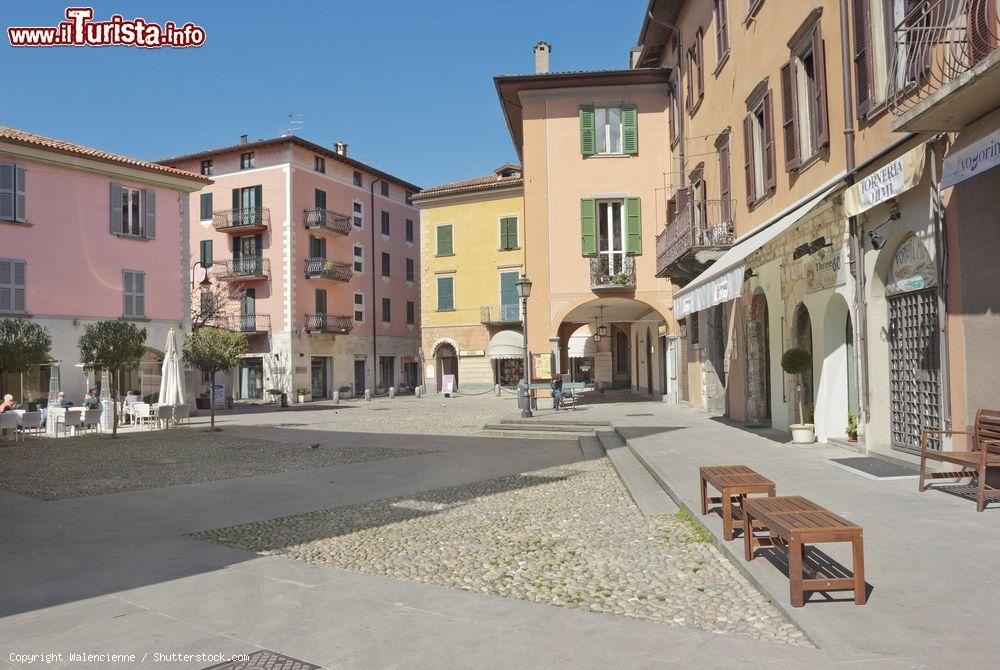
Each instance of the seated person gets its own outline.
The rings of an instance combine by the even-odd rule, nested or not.
[[[3,403],[0,406],[0,413],[14,410],[16,408],[16,404],[11,394],[6,394],[3,399]]]
[[[73,402],[66,397],[64,392],[60,391],[58,394],[58,406],[62,408],[69,408],[73,406]]]
[[[127,392],[123,400],[122,407],[123,405],[123,412],[125,423],[131,423],[131,405],[132,405],[140,401],[140,399],[137,391],[129,389]]]
[[[553,404],[554,409],[558,411],[562,403],[563,395],[561,374],[557,373],[553,377],[550,385],[552,390]]]
[[[89,410],[96,409],[100,409],[101,405],[96,393],[96,389],[90,389],[85,396],[83,405],[85,409]]]

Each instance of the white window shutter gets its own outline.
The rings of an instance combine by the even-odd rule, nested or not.
[[[15,185],[14,192],[15,208],[14,219],[19,222],[26,223],[26,170],[23,166],[17,165],[14,167]]]
[[[12,273],[13,277],[12,286],[12,311],[16,313],[25,313],[26,309],[26,263],[23,261],[12,261]]]
[[[14,193],[15,189],[15,165],[7,163],[0,163],[0,220],[5,220],[7,221],[15,219],[15,197]]]
[[[133,272],[134,301],[134,315],[138,317],[144,317],[145,313],[144,304],[145,300],[145,288],[144,286],[145,272]]]
[[[156,210],[155,189],[144,189],[144,196],[145,215],[144,226],[144,235],[147,239],[151,239],[155,238],[156,217]]]
[[[9,313],[13,311],[13,265],[14,261],[0,259],[0,313]]]

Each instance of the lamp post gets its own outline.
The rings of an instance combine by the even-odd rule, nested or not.
[[[527,301],[531,292],[532,284],[526,275],[522,274],[516,284],[516,290],[522,304],[522,328],[524,340],[524,363],[525,397],[525,403],[522,409],[522,417],[527,418],[533,417],[530,406],[530,366],[528,342],[527,319]]]

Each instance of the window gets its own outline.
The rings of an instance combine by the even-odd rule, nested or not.
[[[607,105],[581,105],[579,109],[581,143],[580,148],[582,155],[633,155],[637,153],[638,134],[637,109],[635,103],[623,103],[619,106]]]
[[[207,221],[212,219],[213,209],[213,193],[204,193],[200,195],[200,221]]]
[[[699,344],[699,314],[696,312],[689,314],[688,320],[689,324],[688,328],[689,340],[691,345]]]
[[[365,308],[364,293],[354,293],[354,321],[357,323],[364,323]]]
[[[780,77],[782,100],[782,127],[784,143],[784,166],[786,171],[793,171],[823,148],[829,141],[829,135],[825,83],[824,46],[818,21],[809,32],[796,46],[788,62],[781,67]]]
[[[315,236],[309,236],[309,257],[312,259],[318,259],[322,260],[326,258],[326,240],[323,238]],[[245,238],[249,240],[253,238]]]
[[[352,217],[354,228],[363,229],[363,205],[360,201],[356,200],[353,203],[353,210]]]
[[[853,54],[858,118],[863,119],[874,109],[879,109],[886,101],[888,88],[902,89],[906,81],[908,59],[906,55],[906,44],[893,44],[893,28],[905,20],[907,0],[852,0],[854,43]],[[897,58],[893,59],[893,49],[899,52]]]
[[[145,318],[145,273],[140,271],[127,270],[123,270],[123,316],[126,318]]]
[[[9,163],[0,163],[0,221],[12,221],[26,223],[26,167]]]
[[[200,262],[204,268],[210,268],[213,264],[213,240],[200,240]]]
[[[517,227],[518,221],[517,217],[505,217],[500,219],[500,250],[512,250],[518,248],[518,229]]]
[[[382,321],[385,323],[391,323],[391,302],[390,298],[384,297],[381,300],[381,311]]]
[[[26,260],[0,259],[0,314],[26,314]]]
[[[113,204],[112,218],[119,216],[118,226],[113,225],[113,232],[124,235],[138,237],[142,237],[144,231],[142,212],[142,190],[118,185],[120,192],[120,211],[115,209]]]
[[[669,129],[671,146],[675,145],[678,141],[680,136],[680,131],[679,126],[680,122],[679,99],[678,100],[679,85],[675,76],[671,82],[668,91]]]
[[[405,262],[406,282],[413,282],[415,277],[415,263],[413,258],[406,258]]]
[[[213,161],[210,159],[206,160],[201,160],[201,174],[203,175],[210,176],[214,174]]]
[[[453,248],[453,227],[450,223],[446,225],[441,225],[436,228],[436,255],[440,256],[451,255],[454,253]]]
[[[714,14],[716,37],[716,45],[717,49],[716,53],[718,66],[720,66],[730,51],[728,29],[728,13],[727,0],[714,0]]]
[[[361,274],[364,270],[364,253],[363,246],[359,245],[353,245],[353,268],[355,273]]]
[[[743,122],[746,200],[748,206],[752,206],[770,193],[775,188],[776,182],[773,129],[771,117],[772,95],[768,89],[751,108]]]
[[[353,173],[353,184],[358,187],[362,186],[362,175],[360,171],[355,170]]]
[[[719,168],[720,214],[720,223],[732,223],[732,216],[733,210],[732,203],[730,161],[730,135],[728,131],[718,137],[715,143]]]
[[[324,289],[315,289],[314,294],[315,313],[319,315],[323,315],[327,314],[327,291]]]
[[[582,256],[599,256],[606,269],[611,275],[623,271],[626,255],[638,255],[642,254],[641,203],[639,197],[630,197],[623,199],[605,200],[581,199],[581,224]]]
[[[621,107],[597,107],[595,111],[596,139],[596,153],[601,154],[617,154],[622,152],[621,139]]]
[[[325,173],[325,158],[320,156],[314,156],[314,169],[316,172]]]
[[[255,167],[255,157],[254,152],[246,152],[241,154],[240,169],[249,169]]]
[[[407,325],[415,325],[415,303],[412,301],[406,301],[406,321]]]
[[[381,213],[381,234],[387,238],[390,234],[390,219],[389,212],[383,210]]]
[[[437,278],[437,311],[450,311],[454,310],[454,276],[442,276]]]
[[[405,219],[405,241],[411,243],[414,241],[414,223],[412,219]]]
[[[380,192],[382,196],[389,197],[389,185],[387,181],[381,179],[380,186]]]
[[[381,276],[388,278],[390,275],[390,254],[386,252],[381,252]]]
[[[686,102],[688,114],[693,114],[696,110],[704,95],[704,89],[703,28],[696,30],[694,42],[687,52],[687,77],[686,90],[687,98]]]

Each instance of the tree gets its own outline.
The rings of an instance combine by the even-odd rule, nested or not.
[[[22,374],[34,366],[48,362],[52,341],[47,329],[36,323],[23,319],[0,319],[0,379],[4,373]]]
[[[231,369],[237,365],[240,357],[247,351],[247,336],[241,332],[230,331],[210,326],[203,326],[194,331],[184,344],[183,355],[185,362],[199,370],[210,375],[212,386],[209,401],[211,422],[209,430],[215,430],[215,414],[214,389],[217,372]]]
[[[77,342],[84,368],[94,371],[108,370],[111,380],[111,397],[113,405],[113,439],[117,437],[118,416],[117,412],[118,378],[120,372],[137,368],[145,352],[146,329],[138,327],[132,323],[119,320],[107,320],[88,324]]]
[[[812,367],[812,356],[808,350],[801,348],[793,348],[786,351],[783,355],[781,361],[781,366],[786,373],[796,377],[796,389],[798,393],[798,399],[800,424],[804,424],[804,412],[802,396],[803,390],[800,375],[810,371]]]

